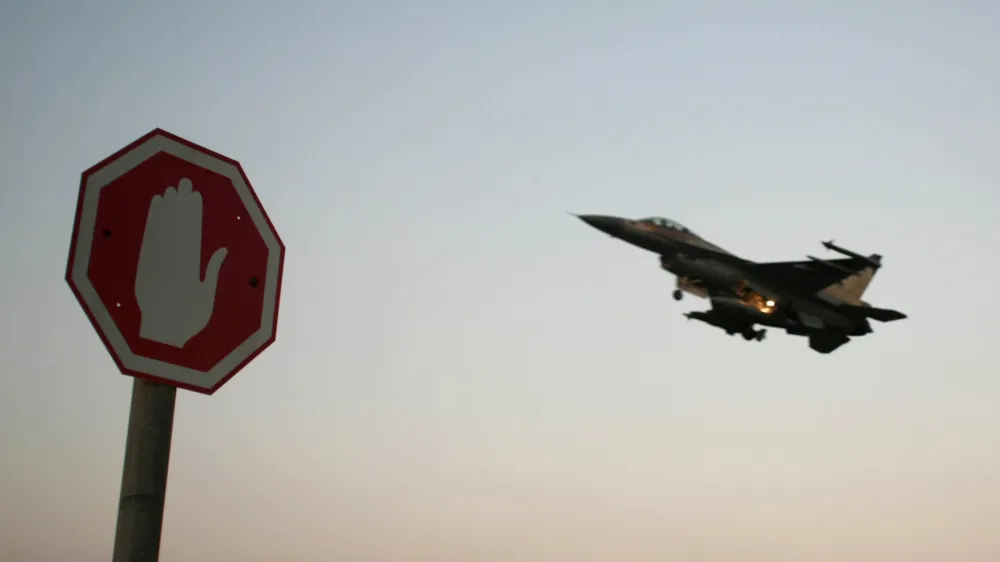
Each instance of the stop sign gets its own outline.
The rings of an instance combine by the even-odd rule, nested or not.
[[[123,374],[208,394],[213,393],[275,340],[284,253],[283,245],[239,163],[157,128],[82,174],[66,276],[67,282]]]

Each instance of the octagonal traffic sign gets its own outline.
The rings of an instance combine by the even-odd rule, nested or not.
[[[239,163],[158,128],[150,132],[82,174],[66,275],[67,282],[123,374],[211,395],[275,340],[285,248]]]

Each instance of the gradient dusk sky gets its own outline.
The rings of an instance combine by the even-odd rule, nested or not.
[[[80,172],[157,126],[240,160],[288,248],[277,342],[214,396],[179,394],[161,557],[162,562],[991,562],[1000,561],[1000,373],[996,367],[1000,226],[1000,7],[983,2],[692,3],[688,2],[203,2],[127,3],[11,0],[0,5],[0,186],[0,359],[0,559],[4,562],[99,562],[111,557],[130,391],[63,280]],[[764,343],[748,343],[681,316],[708,302],[670,299],[673,281],[650,255],[589,228],[565,212],[671,217],[735,253],[756,260],[802,259],[827,238],[886,260],[865,299],[911,315],[824,357],[774,329]]]

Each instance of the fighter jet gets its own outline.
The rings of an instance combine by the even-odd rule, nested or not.
[[[874,307],[860,299],[881,265],[881,256],[877,254],[865,256],[836,245],[832,240],[821,243],[826,248],[846,257],[829,260],[807,255],[808,261],[755,262],[737,256],[708,241],[681,224],[662,217],[653,217],[635,220],[607,215],[575,215],[589,225],[611,236],[659,255],[661,268],[677,277],[673,298],[680,301],[685,293],[710,300],[711,310],[685,313],[686,317],[704,322],[724,330],[730,335],[739,333],[747,340],[763,341],[767,330],[755,330],[755,325],[782,328],[789,334],[808,337],[810,348],[820,353],[831,353],[849,341],[852,336],[863,336],[873,331],[869,320],[889,322],[906,318],[906,314],[893,310]]]

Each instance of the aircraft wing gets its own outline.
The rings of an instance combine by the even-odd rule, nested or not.
[[[808,261],[763,262],[755,263],[749,266],[751,272],[774,285],[801,295],[812,295],[833,284],[838,283],[872,266],[872,262],[864,258],[852,258],[821,260],[814,258]]]

